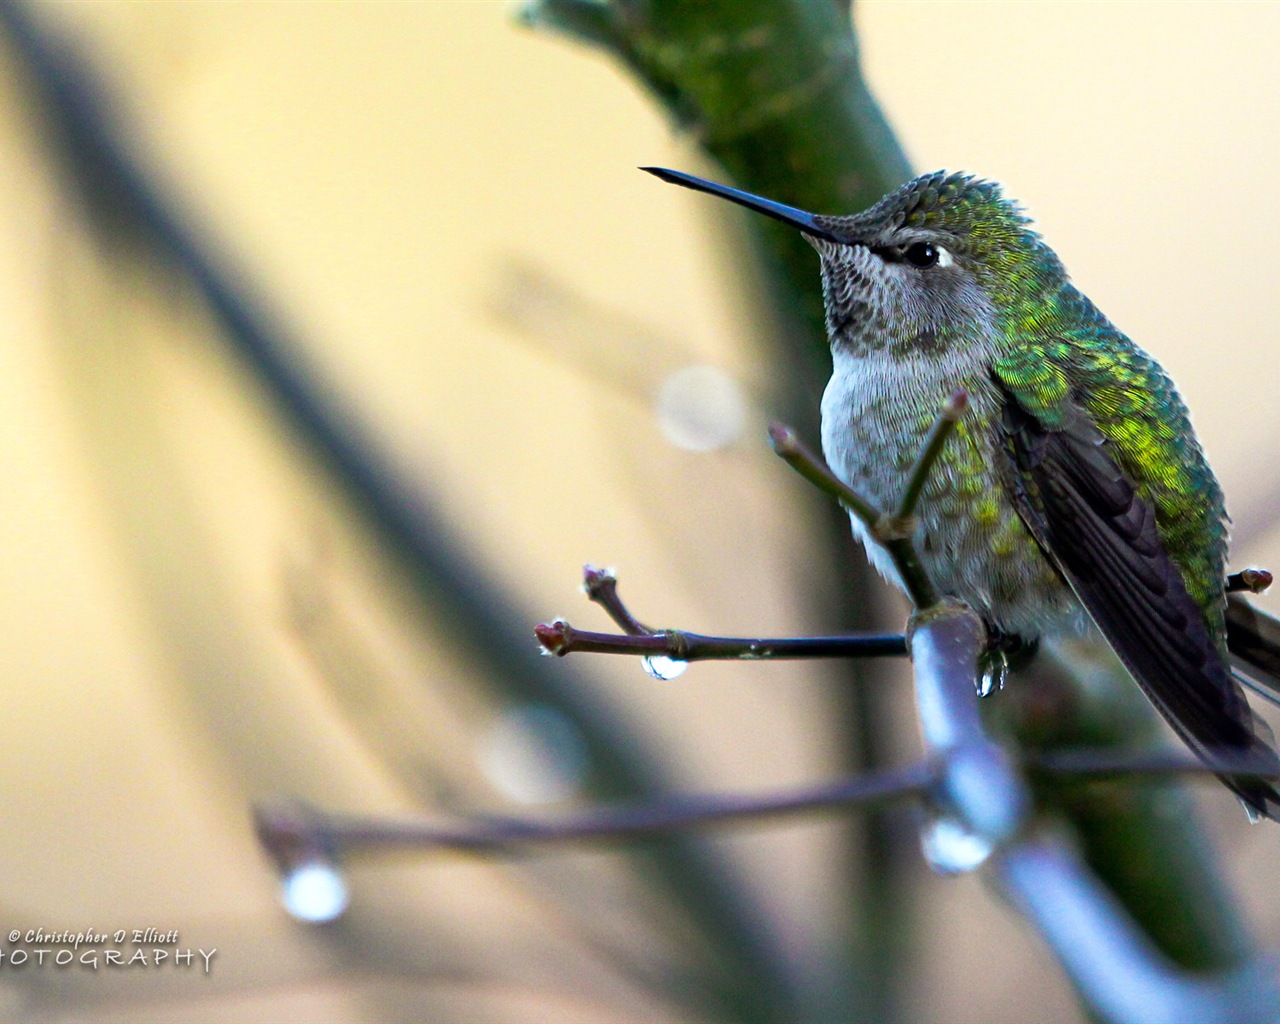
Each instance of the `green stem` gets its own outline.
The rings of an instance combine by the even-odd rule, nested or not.
[[[769,427],[769,436],[774,452],[803,478],[842,504],[860,520],[872,532],[881,518],[881,513],[865,499],[836,476],[825,463],[802,442],[793,429],[785,425],[775,423]]]

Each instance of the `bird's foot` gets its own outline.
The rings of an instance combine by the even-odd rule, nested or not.
[[[979,696],[984,697],[1003,689],[1010,671],[1026,664],[1035,653],[1039,645],[1039,639],[1026,639],[1016,634],[1006,633],[988,624],[988,643],[978,662],[978,674],[976,686]]]

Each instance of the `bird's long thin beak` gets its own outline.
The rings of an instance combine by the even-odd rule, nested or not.
[[[840,244],[847,243],[818,222],[813,214],[790,206],[682,172],[658,167],[642,167],[641,169],[665,181],[710,194],[733,202],[797,228],[808,235]]]

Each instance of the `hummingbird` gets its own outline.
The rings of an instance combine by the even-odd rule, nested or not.
[[[970,402],[920,494],[913,540],[922,567],[939,593],[962,600],[984,619],[992,636],[1033,647],[1043,637],[1079,634],[1092,622],[1172,729],[1202,759],[1228,753],[1266,771],[1280,764],[1229,665],[1226,616],[1227,519],[1223,495],[1192,428],[1186,406],[1160,364],[1117,329],[1071,281],[1062,262],[997,184],[966,174],[937,171],[906,183],[860,214],[818,215],[678,171],[646,167],[663,180],[729,200],[799,229],[819,254],[833,370],[821,402],[821,449],[834,474],[880,509],[896,507],[918,452],[945,399],[962,388]],[[1252,817],[1280,818],[1280,789],[1264,778],[1219,774]],[[903,587],[891,559],[855,516],[850,521],[881,575]]]

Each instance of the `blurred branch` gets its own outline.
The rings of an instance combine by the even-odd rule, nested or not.
[[[522,255],[498,257],[482,299],[483,309],[505,328],[528,341],[531,350],[560,367],[566,367],[588,380],[594,390],[608,392],[609,407],[621,400],[649,411],[655,394],[672,373],[690,364],[690,351],[684,338],[672,335],[618,307],[588,297],[537,260]],[[761,403],[761,369],[754,367],[736,375],[754,403]]]
[[[633,57],[625,29],[620,23],[616,13],[604,0],[544,0],[536,4],[526,4],[518,10],[516,17],[528,26],[535,28],[549,28],[609,52],[625,61],[632,61]]]
[[[665,798],[637,806],[597,807],[549,821],[488,816],[450,825],[424,820],[402,821],[334,814],[295,805],[259,808],[255,815],[261,842],[284,864],[294,859],[296,850],[318,848],[340,853],[404,847],[417,850],[447,849],[510,855],[530,845],[577,844],[589,841],[623,843],[665,832],[810,814],[816,811],[862,806],[918,795],[935,783],[935,771],[924,763],[901,769],[763,797],[732,795],[689,795]]]
[[[994,858],[992,873],[998,885],[1045,939],[1086,1001],[1102,1019],[1127,1024],[1237,1024],[1280,1021],[1280,991],[1273,964],[1253,960],[1217,976],[1189,975],[1174,967],[1064,842],[1044,834],[1009,847]]]
[[[964,673],[955,671],[964,661],[953,657],[940,672],[937,663],[924,669],[925,688],[938,691],[930,731],[942,757],[901,768],[763,796],[684,794],[637,805],[598,806],[549,820],[486,815],[451,823],[428,819],[399,820],[333,813],[294,802],[259,805],[254,814],[260,840],[285,870],[305,853],[322,850],[333,856],[402,849],[421,851],[448,850],[515,857],[531,846],[582,844],[588,842],[625,844],[660,833],[719,826],[767,823],[794,816],[871,807],[886,802],[925,797],[946,800],[968,809],[969,824],[987,821],[1008,840],[1027,807],[1020,782],[1003,808],[989,799],[993,779],[1001,772],[1010,773],[1015,764],[1001,753],[995,774],[977,758],[956,755],[959,749],[969,754],[985,745],[1000,750],[976,732],[965,707]],[[1208,763],[1180,753],[1080,749],[1039,756],[1020,765],[1031,774],[1067,782],[1097,778],[1184,775],[1210,778],[1224,772],[1277,778],[1274,765],[1261,766],[1245,758],[1225,756]],[[961,611],[920,645],[927,664],[937,656],[926,648],[949,645],[960,638],[962,650],[974,636]],[[986,789],[976,804],[969,795]]]
[[[589,747],[596,796],[617,797],[669,789],[661,764],[630,729],[573,674],[552,670],[520,640],[529,617],[517,609],[422,491],[408,488],[334,395],[299,363],[308,347],[280,327],[252,294],[244,278],[214,256],[216,249],[194,225],[180,202],[162,188],[139,154],[132,150],[110,94],[71,45],[50,35],[25,3],[0,2],[0,28],[27,75],[72,184],[115,255],[144,257],[168,265],[193,283],[222,332],[307,450],[332,477],[421,598],[446,625],[445,631],[489,685],[511,697],[550,699],[573,716]],[[646,853],[649,872],[716,948],[717,957],[691,955],[686,961],[699,989],[731,1015],[745,1021],[777,1019],[786,988],[779,956],[768,948],[768,936],[756,926],[744,898],[722,865],[712,866],[705,853],[678,836]]]
[[[1216,777],[1222,774],[1237,774],[1268,778],[1280,778],[1280,772],[1265,758],[1222,750],[1207,760],[1183,753],[1157,749],[1122,750],[1111,747],[1094,748],[1069,748],[1021,754],[1020,761],[1031,772],[1042,777],[1052,776],[1063,782],[1143,776],[1154,778],[1164,776],[1195,776]]]

